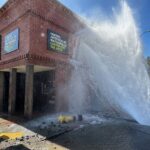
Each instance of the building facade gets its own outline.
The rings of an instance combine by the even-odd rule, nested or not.
[[[18,113],[23,113],[27,117],[31,117],[34,112],[39,112],[47,109],[54,111],[61,102],[65,97],[65,93],[61,94],[57,89],[63,86],[69,78],[69,75],[71,71],[69,63],[69,60],[72,56],[74,47],[76,46],[76,40],[73,34],[85,27],[72,12],[66,8],[56,0],[9,0],[0,10],[0,112],[7,112],[11,114]],[[67,107],[62,102],[63,108]]]

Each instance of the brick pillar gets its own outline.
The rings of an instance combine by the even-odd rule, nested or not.
[[[24,109],[24,113],[25,117],[30,118],[32,117],[33,105],[33,88],[34,72],[34,65],[26,65],[26,74],[25,89],[25,100]]]
[[[4,111],[3,110],[3,100],[4,100],[3,98],[4,94],[3,96],[4,92],[4,73],[2,72],[0,72],[0,112]]]
[[[67,92],[68,94],[67,85],[67,81],[69,78],[69,71],[68,66],[64,65],[57,65],[57,67],[55,71],[56,71],[56,77],[55,81],[56,91],[56,110],[57,112],[68,111],[69,109],[68,99],[67,94],[68,96]]]
[[[9,105],[8,110],[10,114],[14,114],[15,112],[16,98],[16,81],[17,69],[13,68],[10,70],[10,74],[9,89]]]

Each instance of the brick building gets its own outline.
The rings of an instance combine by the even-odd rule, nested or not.
[[[60,95],[57,89],[63,86],[68,78],[71,70],[68,61],[72,55],[75,44],[76,39],[74,38],[73,34],[84,27],[84,26],[71,11],[66,8],[56,0],[9,0],[0,10],[0,111],[9,112],[10,114],[19,113],[23,113],[27,117],[32,117],[33,112],[46,110],[46,108],[53,111],[62,100],[65,99],[65,93]]]

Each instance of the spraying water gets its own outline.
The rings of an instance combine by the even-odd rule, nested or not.
[[[142,52],[138,29],[135,22],[132,12],[130,8],[126,2],[121,2],[121,9],[119,13],[114,11],[114,15],[113,20],[108,20],[95,22],[90,25],[85,29],[77,34],[77,36],[79,39],[79,43],[78,47],[75,51],[73,58],[70,62],[74,67],[71,78],[69,82],[69,91],[68,100],[69,98],[70,111],[81,113],[80,112],[96,111],[100,112],[104,114],[109,114],[114,115],[118,114],[122,117],[132,118],[136,120],[140,123],[150,125],[150,82]]]

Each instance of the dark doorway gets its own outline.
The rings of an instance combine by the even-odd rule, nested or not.
[[[17,73],[17,77],[16,90],[16,112],[17,114],[21,114],[24,113],[24,108],[25,94],[25,74],[23,73]]]
[[[4,93],[3,106],[3,110],[6,114],[8,111],[8,106],[9,92],[9,75],[10,77],[9,72],[5,72],[4,75]]]
[[[24,112],[24,108],[25,92],[25,74],[21,73],[17,73],[16,89],[16,106],[15,111],[18,115],[19,114]],[[9,82],[10,74],[9,72],[5,72],[4,75],[4,92],[3,107],[3,111],[6,113],[8,113],[9,101]]]
[[[54,84],[55,76],[55,71],[53,70],[49,71],[48,71],[36,73],[34,75],[34,101],[33,108],[34,112],[53,112],[55,108],[55,88]]]

